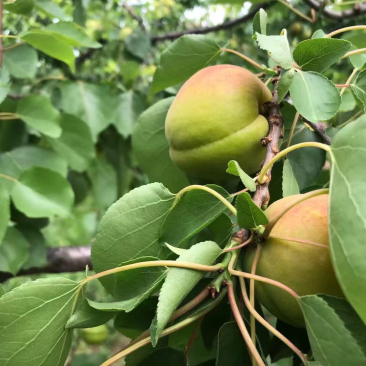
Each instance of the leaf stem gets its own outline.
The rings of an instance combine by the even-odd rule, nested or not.
[[[346,88],[350,87],[350,84],[346,84],[348,83],[344,84],[336,84],[334,85],[338,88]]]
[[[212,266],[205,265],[188,262],[181,261],[181,262],[170,260],[162,260],[160,261],[150,261],[135,263],[124,266],[114,268],[101,272],[95,274],[91,276],[85,278],[81,283],[82,286],[88,282],[92,280],[113,274],[125,271],[139,268],[154,267],[172,267],[183,268],[201,271],[210,272],[215,272],[223,268],[221,263],[216,264]]]
[[[286,146],[287,149],[289,147],[295,130],[299,117],[299,112],[296,112],[296,113],[294,117],[293,123],[292,123],[290,132],[288,138]]]
[[[347,80],[345,84],[350,84],[352,80],[355,75],[359,70],[359,68],[355,68],[352,72],[348,79]],[[340,93],[341,97],[343,95],[346,90],[346,87],[343,87]]]
[[[14,178],[4,174],[0,173],[0,177],[14,182],[18,182],[18,180]]]
[[[245,305],[246,305],[249,311],[255,318],[255,319],[282,341],[291,349],[295,352],[306,366],[307,359],[306,355],[301,352],[296,346],[281,333],[265,320],[255,309],[252,305],[248,298],[247,292],[245,287],[245,283],[243,278],[239,278],[241,290]]]
[[[206,186],[196,185],[191,185],[182,189],[176,196],[176,203],[180,199],[183,194],[193,189],[198,189],[203,190],[211,194],[220,200],[235,216],[237,215],[237,211],[235,207],[226,199],[220,194],[214,190]]]
[[[358,111],[360,112],[357,112],[354,116],[350,117],[347,121],[342,124],[338,126],[335,127],[339,128],[342,128],[348,124],[348,123],[352,122],[357,118],[363,114],[363,111]]]
[[[252,233],[248,240],[243,243],[242,244],[231,247],[228,248],[223,250],[223,252],[228,252],[240,249],[249,244],[253,241],[254,237],[254,234]],[[239,243],[235,240],[232,240],[232,244],[237,244]]]
[[[26,43],[27,42],[17,42],[19,43],[15,43],[9,46],[2,48],[2,51],[4,51],[17,47]]]
[[[10,35],[6,35],[2,34],[4,35],[0,35],[0,38],[6,38],[19,39],[19,37],[17,36]]]
[[[276,155],[263,167],[259,176],[258,177],[258,181],[259,183],[263,183],[265,182],[264,178],[266,173],[271,166],[283,156],[284,156],[290,152],[300,148],[309,147],[317,147],[322,149],[330,153],[331,153],[331,151],[330,146],[322,143],[314,142],[304,142],[302,143],[296,144],[288,147],[285,149],[281,151]]]
[[[307,16],[300,11],[290,5],[287,1],[283,0],[279,0],[277,1],[284,5],[296,14],[303,18],[311,23],[313,23],[313,19]]]
[[[16,113],[8,112],[1,112],[0,115],[0,120],[9,120],[18,119],[19,117]]]
[[[234,50],[229,49],[225,48],[221,48],[221,51],[232,53],[242,58],[254,66],[261,70],[265,71],[266,69],[266,68],[262,66],[253,60],[246,56]]]
[[[347,52],[342,58],[342,59],[358,54],[364,53],[366,52],[366,48],[361,48],[363,49],[358,49],[351,51]]]
[[[160,338],[175,332],[194,322],[210,311],[218,305],[222,300],[226,294],[226,288],[220,295],[217,301],[214,302],[205,308],[200,312],[191,317],[187,318],[176,324],[166,329],[161,333]],[[107,366],[111,365],[115,362],[128,355],[132,353],[138,349],[150,343],[152,338],[149,336],[134,344],[113,356],[113,357],[103,363],[101,366]]]
[[[248,347],[252,357],[259,366],[265,366],[265,365],[254,344],[252,341],[241,315],[235,299],[235,296],[232,282],[229,282],[227,287],[228,291],[228,297],[232,312],[237,323],[241,333]]]
[[[237,257],[237,253],[235,251],[233,254],[230,262],[228,268],[229,273],[235,276],[251,279],[266,283],[277,287],[291,294],[294,298],[298,299],[300,296],[293,290],[287,286],[277,281],[264,277],[240,271],[233,269],[234,264],[236,261]]]
[[[326,38],[330,38],[333,37],[333,36],[344,32],[356,30],[366,29],[366,25],[355,25],[357,26],[352,26],[341,28],[330,33],[325,36]]]

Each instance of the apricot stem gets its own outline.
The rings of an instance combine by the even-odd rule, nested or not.
[[[245,246],[251,243],[252,242],[254,237],[253,233],[252,233],[248,240],[241,244],[236,246],[227,248],[228,249],[223,250],[223,252],[228,252],[243,248]],[[231,243],[234,244],[239,243],[235,240],[233,240],[231,241],[235,243]]]
[[[265,366],[265,365],[255,346],[250,337],[243,320],[236,302],[232,282],[229,282],[228,287],[227,285],[228,291],[228,297],[232,312],[244,339],[246,343],[253,358],[259,366]]]
[[[262,66],[253,60],[246,56],[234,50],[229,49],[225,48],[221,48],[221,51],[228,52],[232,53],[242,58],[254,66],[261,70],[265,71],[266,69],[266,68]]]
[[[296,353],[305,365],[307,361],[306,355],[301,352],[296,346],[281,333],[277,330],[264,319],[255,309],[252,305],[248,298],[247,292],[245,287],[245,283],[243,278],[239,278],[242,296],[243,296],[244,302],[247,307],[249,311],[255,318],[255,319],[282,341],[291,349]]]
[[[350,51],[343,56],[342,59],[358,54],[364,53],[366,52],[366,48],[361,48],[363,49],[358,49],[351,51]]]
[[[264,183],[265,181],[265,175],[269,168],[277,161],[282,157],[286,155],[290,152],[300,148],[307,147],[317,147],[322,149],[326,151],[331,154],[331,150],[330,146],[322,143],[314,142],[305,142],[297,144],[289,146],[289,147],[281,151],[276,155],[263,167],[259,176],[258,177],[258,182],[260,183]]]
[[[345,32],[349,31],[356,30],[366,29],[366,25],[355,25],[357,26],[352,26],[341,28],[330,33],[326,35],[326,38],[330,38],[334,36],[335,35]]]
[[[355,68],[352,72],[351,74],[347,80],[345,84],[350,84],[352,80],[355,75],[359,70],[359,68]],[[343,87],[340,93],[341,97],[343,95],[347,88],[348,87]]]
[[[174,205],[173,206],[176,204],[183,194],[193,189],[198,189],[203,190],[211,194],[220,200],[235,216],[237,215],[237,211],[235,207],[226,199],[220,194],[214,190],[206,186],[196,185],[191,185],[184,188],[179,192],[177,193]]]

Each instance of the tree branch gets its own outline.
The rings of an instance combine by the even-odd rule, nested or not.
[[[123,3],[122,6],[127,11],[130,16],[138,22],[140,28],[145,32],[146,32],[146,28],[144,24],[143,20],[135,11],[135,10],[126,3]]]
[[[89,246],[83,246],[79,247],[65,247],[47,248],[47,264],[43,267],[31,268],[26,270],[22,270],[15,276],[22,276],[49,273],[56,273],[75,272],[84,271],[87,265],[92,268],[90,253],[91,247]],[[0,282],[3,282],[14,276],[10,273],[0,272]]]
[[[319,136],[323,141],[325,143],[328,145],[331,145],[331,140],[326,134],[325,130],[326,126],[322,123],[321,122],[315,123],[309,121],[302,116],[301,117],[304,123],[308,124]]]
[[[366,3],[361,3],[356,5],[351,9],[349,9],[341,11],[337,11],[325,8],[323,3],[322,3],[317,0],[304,0],[304,1],[308,6],[317,11],[321,10],[323,15],[329,18],[337,20],[341,20],[347,18],[351,18],[366,14]]]
[[[229,21],[223,23],[216,26],[187,30],[179,32],[169,33],[162,35],[156,35],[151,37],[151,42],[157,42],[167,40],[172,40],[180,37],[187,34],[205,34],[231,28],[241,24],[249,20],[252,20],[253,16],[258,12],[260,8],[264,9],[269,7],[275,5],[276,2],[264,2],[259,4],[251,10],[250,9],[249,13],[239,18]]]

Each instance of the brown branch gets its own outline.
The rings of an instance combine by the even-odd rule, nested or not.
[[[324,6],[325,4],[316,0],[304,0],[304,1],[308,6],[317,11],[321,11],[323,15],[329,18],[337,20],[341,20],[347,18],[352,18],[366,14],[366,3],[363,3],[357,4],[351,9],[349,9],[341,11],[337,11],[325,8]]]
[[[92,269],[90,254],[91,246],[82,246],[80,247],[65,247],[47,248],[47,264],[43,267],[32,268],[25,270],[21,270],[16,276],[21,276],[50,273],[56,273],[75,272],[84,271],[87,265]],[[0,272],[0,282],[3,282],[14,276],[10,273]]]
[[[270,2],[264,2],[259,4],[252,9],[251,9],[249,13],[239,18],[229,21],[223,23],[216,26],[200,28],[197,29],[187,30],[179,32],[169,33],[162,35],[156,35],[151,37],[151,42],[157,42],[167,40],[172,40],[180,37],[187,34],[205,34],[222,30],[229,29],[236,26],[241,24],[249,20],[252,20],[253,16],[258,12],[260,8],[264,9],[269,7],[275,4],[277,2],[274,1]]]
[[[122,6],[127,11],[130,16],[138,22],[140,28],[145,32],[146,32],[146,28],[144,24],[143,20],[135,11],[135,10],[126,3],[123,3]]]
[[[306,119],[302,116],[301,117],[303,121],[303,122],[310,126],[318,135],[323,141],[325,143],[328,145],[331,145],[331,140],[328,135],[327,137],[325,130],[326,128],[326,125],[320,122],[316,123],[311,122]]]

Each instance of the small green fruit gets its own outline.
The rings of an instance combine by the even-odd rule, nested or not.
[[[262,245],[262,250],[257,267],[256,274],[281,282],[292,289],[301,296],[321,293],[340,297],[344,296],[336,279],[330,258],[328,228],[328,212],[329,194],[322,194],[308,199],[295,205],[282,216],[273,227],[268,239]],[[263,306],[279,319],[291,325],[301,327],[305,326],[303,315],[299,304],[290,294],[279,288],[265,283],[256,282],[255,286],[256,298]],[[275,202],[265,211],[270,222],[288,205],[298,199],[299,195],[287,197]],[[250,272],[256,249],[250,245],[246,253],[244,266],[246,271]]]
[[[303,26],[301,22],[295,22],[290,26],[289,31],[294,35],[301,35],[303,30]]]
[[[100,325],[100,326],[89,328],[82,329],[82,337],[84,341],[88,344],[93,345],[101,344],[104,343],[107,337],[108,331],[107,327],[104,325]]]
[[[260,114],[260,107],[266,102],[270,101],[272,97],[270,90],[252,73],[241,67],[229,65],[217,65],[200,70],[183,85],[168,112],[165,129],[170,148],[171,159],[184,171],[197,177],[208,179],[229,179],[233,177],[226,172],[227,165],[230,160],[236,160],[248,175],[258,171],[267,151],[259,141],[268,134],[268,121]]]

